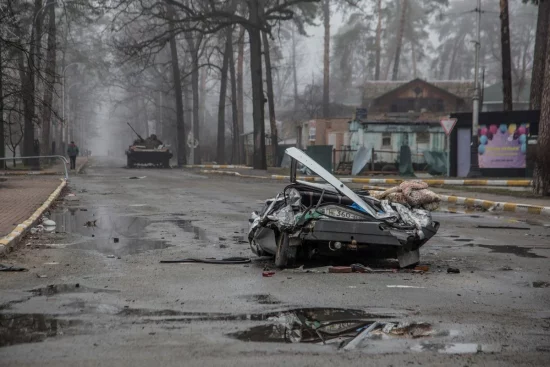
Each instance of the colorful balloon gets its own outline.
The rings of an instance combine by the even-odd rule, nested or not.
[[[517,130],[517,131],[520,135],[525,134],[527,129],[526,129],[525,125],[524,127],[522,123],[522,127],[521,125]]]
[[[521,153],[525,153],[524,154],[526,153],[527,145],[526,143],[523,143],[520,148]]]
[[[487,137],[490,141],[492,140],[494,135],[492,134],[494,133],[489,132],[487,133]]]
[[[518,139],[520,134],[519,135],[518,131],[515,131],[513,134],[513,139],[516,140]]]
[[[480,134],[479,132],[480,136],[482,136],[487,135],[488,131],[488,129],[484,127],[485,128],[481,128],[480,130]]]
[[[519,142],[522,144],[526,143],[527,139],[527,136],[524,134],[523,134],[519,136]]]
[[[498,129],[497,125],[494,125],[494,124],[490,126],[489,131],[494,134],[496,133]]]
[[[482,144],[478,146],[478,153],[479,155],[483,155],[485,152],[485,145]]]
[[[484,145],[486,145],[488,141],[488,137],[484,135],[483,134],[480,138],[480,143]]]
[[[501,124],[499,127],[500,132],[502,133],[506,133],[506,132],[508,129],[507,125],[505,124]]]
[[[515,132],[517,127],[516,124],[510,124],[508,128],[508,133],[511,135]]]

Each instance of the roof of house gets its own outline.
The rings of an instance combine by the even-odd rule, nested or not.
[[[364,92],[363,96],[364,100],[372,100],[415,80],[420,80],[433,85],[452,94],[464,99],[469,99],[473,97],[474,82],[470,80],[425,80],[418,78],[413,80],[401,81],[369,81],[362,87]]]
[[[503,97],[502,82],[498,82],[494,84],[483,89],[483,103],[503,103]],[[521,91],[519,96],[516,95],[517,91],[517,85],[513,86],[513,102],[530,102],[530,89],[531,81],[527,80],[524,85]]]
[[[363,124],[433,124],[439,124],[442,117],[443,117],[442,113],[424,112],[406,112],[404,113],[384,112],[382,113],[378,113],[371,115],[369,115],[366,121],[360,122]]]

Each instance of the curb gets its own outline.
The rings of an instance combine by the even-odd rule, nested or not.
[[[38,220],[45,210],[47,210],[53,202],[57,199],[60,194],[62,190],[67,184],[66,180],[62,179],[61,183],[48,198],[27,220],[20,224],[9,234],[0,239],[0,256],[5,256],[23,237],[29,230]]]
[[[472,180],[466,179],[462,180],[452,179],[421,179],[416,181],[421,181],[431,185],[442,185],[465,186],[499,186],[522,187],[529,187],[532,185],[532,181],[528,180]],[[403,179],[383,179],[355,178],[346,177],[338,179],[344,183],[382,184],[398,185],[407,180]],[[296,177],[301,180],[313,182],[323,182],[322,178],[318,177],[304,176]],[[272,175],[270,179],[277,180],[289,180],[289,176]]]
[[[270,179],[270,177],[260,176],[248,175],[244,175],[238,172],[230,171],[209,170],[200,170],[199,173],[212,174],[218,175],[235,176],[245,178],[264,179]]]
[[[188,168],[199,168],[218,169],[245,169],[252,170],[253,168],[254,167],[235,165],[186,165],[183,167]]]
[[[445,202],[466,207],[480,207],[489,211],[500,212],[509,212],[526,213],[530,214],[550,216],[550,207],[508,202],[500,202],[471,198],[454,196],[440,195],[439,196],[442,202]]]
[[[0,172],[0,176],[16,176],[37,175],[56,175],[60,173],[53,171],[23,171],[17,172],[19,171],[10,172],[2,171],[4,172]]]
[[[89,158],[85,158],[87,159],[76,169],[76,174],[80,174],[81,172],[89,162]]]
[[[481,208],[487,211],[494,212],[505,212],[526,213],[530,214],[550,216],[550,207],[508,202],[501,202],[465,197],[442,195],[438,195],[441,202],[463,207],[468,208]]]

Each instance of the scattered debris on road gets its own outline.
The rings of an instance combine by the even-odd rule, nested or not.
[[[28,269],[23,267],[19,267],[14,265],[9,265],[1,264],[0,262],[0,272],[15,272],[28,271]]]
[[[251,258],[239,257],[231,257],[227,258],[218,259],[212,258],[201,259],[195,258],[191,258],[172,260],[161,260],[160,263],[191,263],[214,264],[246,264],[251,262]]]
[[[364,345],[369,339],[404,338],[414,339],[432,337],[438,333],[429,323],[403,322],[386,322],[380,321],[391,316],[385,315],[374,315],[358,310],[323,308],[314,309],[302,309],[283,311],[276,314],[266,315],[265,320],[272,323],[252,327],[229,335],[239,340],[247,342],[313,343],[319,345],[334,346],[339,349],[350,350],[356,349]],[[372,320],[378,316],[379,320]]]
[[[454,274],[458,274],[460,273],[460,269],[456,268],[453,268],[451,267],[447,269],[447,273]]]
[[[363,255],[371,257],[398,258],[401,268],[417,264],[420,257],[419,248],[438,232],[439,223],[432,220],[430,210],[438,206],[439,197],[428,189],[426,183],[411,181],[384,192],[379,196],[385,200],[370,196],[368,191],[353,191],[299,149],[290,148],[285,151],[291,158],[291,184],[275,197],[266,201],[261,211],[252,213],[248,237],[251,249],[258,256],[269,254],[275,255],[275,265],[281,268],[292,266],[298,257],[311,259],[315,257],[349,257],[356,258]],[[296,175],[299,163],[325,180],[329,184],[321,184],[297,180]]]

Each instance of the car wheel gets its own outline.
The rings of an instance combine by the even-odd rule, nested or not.
[[[279,268],[284,268],[288,266],[292,266],[295,261],[297,249],[296,247],[291,247],[289,243],[289,237],[288,233],[283,233],[278,236],[277,246],[277,250],[275,256],[275,265]]]

